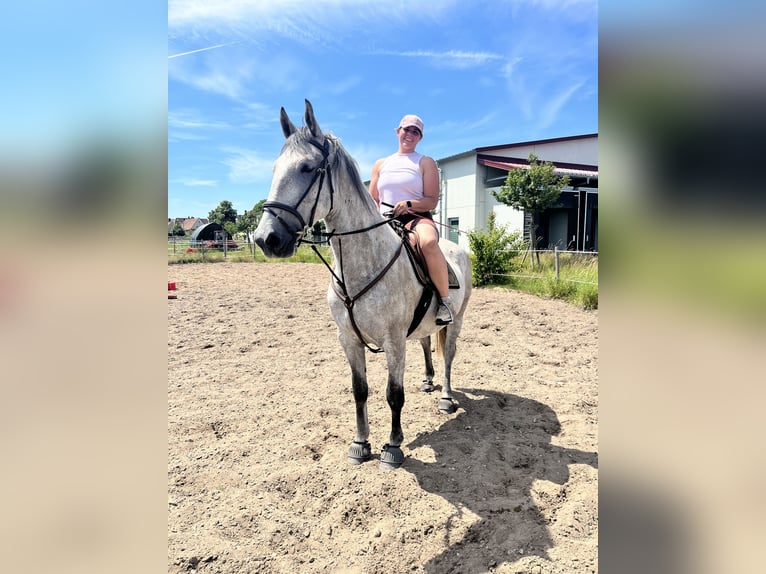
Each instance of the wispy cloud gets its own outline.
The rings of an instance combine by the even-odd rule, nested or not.
[[[220,48],[227,46],[233,45],[233,41],[228,43],[220,44],[213,46],[202,48],[175,54],[168,56],[168,59],[172,59],[193,54],[203,52]]]
[[[560,112],[565,105],[583,86],[586,83],[583,81],[568,87],[556,94],[543,105],[539,117],[538,127],[542,129],[546,128],[554,124]]]
[[[172,128],[200,129],[215,128],[224,128],[229,127],[227,123],[208,119],[204,117],[196,110],[185,109],[183,110],[168,111],[168,126]]]
[[[215,187],[219,184],[217,180],[205,179],[185,179],[177,182],[185,186],[190,187]]]
[[[464,69],[477,67],[485,65],[491,61],[504,59],[501,55],[489,52],[473,52],[456,50],[442,51],[416,50],[418,51],[403,51],[399,52],[389,51],[377,52],[378,55],[384,55],[425,59],[430,61],[434,65],[440,67],[447,67],[457,69]]]
[[[522,57],[517,56],[510,59],[506,62],[502,68],[502,76],[506,78],[509,82],[513,78],[514,72],[517,68],[519,64],[523,61]]]
[[[174,60],[174,65],[168,67],[168,76],[175,81],[179,81],[203,91],[219,94],[237,100],[242,100],[248,91],[248,87],[253,79],[254,67],[254,62],[249,59],[212,57],[208,56],[204,61],[194,65],[185,65],[184,59]]]
[[[250,39],[268,34],[272,34],[316,47],[323,44],[344,47],[344,42],[352,36],[357,37],[363,32],[367,38],[376,34],[382,38],[389,37],[391,29],[400,29],[425,23],[438,23],[443,14],[452,8],[452,2],[436,2],[417,14],[417,18],[413,18],[411,12],[402,9],[399,3],[373,0],[271,0],[267,2],[256,0],[220,0],[216,2],[208,2],[201,0],[168,0],[168,28],[172,36],[198,35],[208,37],[214,36]]]
[[[229,167],[229,177],[230,181],[238,183],[270,182],[272,175],[272,169],[274,162],[274,157],[265,157],[259,152],[252,150],[231,147],[227,147],[223,151],[229,155],[222,162]]]
[[[211,139],[208,135],[203,135],[176,130],[168,130],[168,143],[187,142],[197,142]]]
[[[429,132],[434,131],[438,133],[457,133],[470,132],[491,125],[496,119],[496,112],[491,112],[477,118],[463,121],[449,121],[443,122],[431,128],[427,128]]]
[[[330,93],[337,95],[341,95],[356,87],[362,83],[363,79],[361,76],[355,75],[333,83],[329,89]]]

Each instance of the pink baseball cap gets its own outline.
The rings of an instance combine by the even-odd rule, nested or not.
[[[423,135],[424,131],[424,125],[422,120],[418,115],[409,114],[404,116],[400,122],[399,128],[411,127],[410,126],[418,128]]]

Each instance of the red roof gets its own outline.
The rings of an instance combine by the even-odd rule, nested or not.
[[[509,171],[513,169],[530,169],[529,161],[518,158],[511,158],[499,156],[489,156],[478,154],[477,159],[479,164],[504,170]],[[551,162],[554,166],[556,174],[577,177],[598,177],[598,171],[597,166],[589,166],[577,164],[571,164],[560,162]]]

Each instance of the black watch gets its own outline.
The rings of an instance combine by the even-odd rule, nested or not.
[[[412,207],[412,202],[408,200],[406,202],[407,207],[410,208]]]

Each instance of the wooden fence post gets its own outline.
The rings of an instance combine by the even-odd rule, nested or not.
[[[556,280],[559,280],[559,254],[558,247],[554,246],[555,271],[555,274]]]

